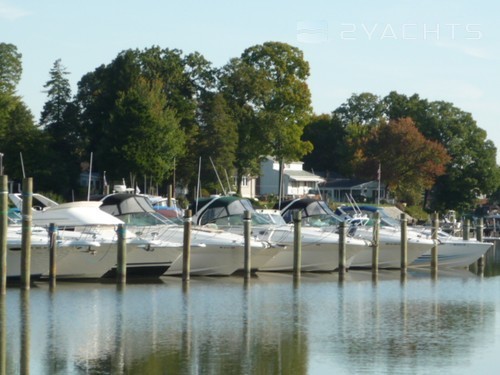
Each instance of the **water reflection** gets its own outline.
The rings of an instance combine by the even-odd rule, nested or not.
[[[343,277],[336,273],[319,274],[305,273],[298,279],[287,273],[260,273],[249,280],[239,277],[218,278],[198,277],[186,282],[174,277],[164,278],[161,283],[120,285],[83,283],[59,283],[56,291],[43,282],[25,293],[9,287],[6,297],[0,299],[0,374],[79,374],[83,373],[148,374],[292,373],[297,374],[370,372],[375,373],[428,372],[435,367],[455,373],[460,368],[468,369],[488,344],[493,351],[500,351],[500,340],[495,340],[495,317],[499,308],[498,294],[500,278],[488,276],[488,258],[483,278],[468,270],[440,271],[435,279],[429,270],[410,270],[402,275],[399,271],[378,270],[375,278],[371,271],[349,271]]]
[[[6,296],[0,293],[0,375],[7,375],[6,369],[7,359],[6,353],[7,339],[6,328],[7,330],[6,319]]]

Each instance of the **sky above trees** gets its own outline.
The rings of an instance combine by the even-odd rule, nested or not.
[[[496,26],[496,17],[500,9],[500,3],[492,1],[412,1],[348,2],[314,1],[310,2],[286,1],[241,3],[221,0],[206,3],[193,1],[168,3],[109,0],[105,2],[90,1],[78,3],[56,0],[52,2],[0,0],[0,33],[4,42],[16,45],[23,56],[23,73],[18,92],[38,120],[46,99],[43,89],[53,62],[59,58],[68,69],[73,92],[82,76],[100,65],[109,63],[120,51],[132,48],[148,48],[155,45],[165,48],[180,48],[186,53],[198,51],[217,67],[224,66],[230,59],[241,55],[245,48],[268,41],[282,41],[300,48],[310,65],[310,76],[308,80],[314,113],[330,113],[354,93],[369,92],[382,96],[394,90],[407,95],[416,93],[425,98],[450,102],[472,115],[496,145],[500,143],[500,128],[496,125],[500,114],[498,87],[500,78],[496,72],[500,53],[500,32]]]

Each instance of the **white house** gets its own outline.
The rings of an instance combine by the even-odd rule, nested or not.
[[[303,162],[284,163],[283,178],[283,196],[299,197],[310,194],[310,190],[317,190],[318,184],[325,181],[323,178],[314,174],[303,170]],[[271,157],[267,157],[261,164],[261,174],[257,183],[257,194],[262,195],[267,195],[271,194],[278,195],[279,191],[278,187],[279,181],[279,162]]]
[[[256,196],[256,178],[248,176],[243,176],[240,188],[241,192],[241,196],[245,198],[255,198]]]
[[[376,203],[383,199],[386,199],[386,188],[385,184],[379,184],[378,180],[370,181],[357,179],[335,178],[319,186],[322,197],[326,200],[338,202],[347,202],[352,197],[358,202],[369,202]]]

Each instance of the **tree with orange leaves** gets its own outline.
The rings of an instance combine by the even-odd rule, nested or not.
[[[386,183],[389,190],[395,193],[399,200],[405,201],[409,204],[415,204],[420,203],[423,191],[432,187],[438,177],[446,173],[446,166],[451,160],[444,146],[437,142],[426,139],[420,132],[411,118],[403,118],[398,120],[382,121],[376,126],[372,127],[370,134],[362,146],[362,159],[357,162],[357,174],[370,178],[376,176],[379,163],[383,166],[382,171],[382,180]]]

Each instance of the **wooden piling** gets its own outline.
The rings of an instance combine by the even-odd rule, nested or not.
[[[431,270],[435,272],[438,270],[438,241],[439,221],[439,217],[437,213],[435,212],[432,217],[432,224],[433,222],[432,231],[432,238],[434,242],[434,244],[431,251]]]
[[[407,271],[408,259],[407,252],[408,254],[408,247],[407,226],[407,218],[405,213],[402,213],[400,217],[401,223],[401,272],[404,272],[403,273]]]
[[[126,254],[127,250],[126,239],[126,224],[119,224],[117,230],[117,283],[122,284],[126,283],[127,269]]]
[[[462,233],[463,240],[469,240],[470,238],[470,221],[469,219],[465,219],[464,221]]]
[[[483,218],[479,218],[478,223],[476,227],[476,240],[479,242],[483,242],[484,236],[484,232]],[[477,266],[481,274],[484,270],[485,262],[485,258],[484,253],[477,261]]]
[[[190,277],[190,263],[191,241],[192,214],[191,210],[186,210],[184,220],[184,227],[183,250],[183,264],[182,279],[185,281],[189,281]]]
[[[168,186],[167,199],[167,203],[169,207],[172,207],[172,186],[170,183]]]
[[[347,271],[346,262],[346,223],[342,221],[339,225],[339,264],[338,268],[339,274],[343,276],[346,272]]]
[[[380,212],[376,211],[373,216],[373,225],[372,248],[372,272],[377,274],[379,266],[379,259],[380,239],[379,241],[380,235]]]
[[[301,262],[302,264],[301,257],[302,248],[301,237],[301,211],[295,211],[293,215],[294,229],[294,235],[293,270],[293,274],[295,278],[300,277],[301,271]]]
[[[251,275],[251,212],[245,209],[243,218],[244,234],[244,278],[249,279]]]
[[[8,221],[8,177],[2,174],[0,177],[0,244],[0,295],[6,295],[7,275],[7,243]]]
[[[54,223],[50,223],[49,228],[49,242],[50,262],[49,277],[49,281],[51,286],[55,286],[57,274],[57,266],[56,262],[57,248],[57,236],[58,228]]]
[[[31,177],[23,178],[22,191],[22,230],[21,253],[21,289],[26,290],[30,290],[31,274],[31,246],[32,224],[32,194],[33,182]]]

